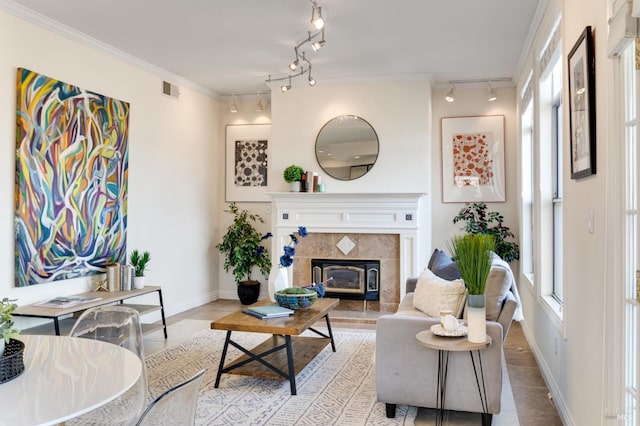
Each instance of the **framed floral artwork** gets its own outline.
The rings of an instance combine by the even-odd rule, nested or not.
[[[237,201],[242,202],[266,202],[270,201],[268,194],[268,179],[269,143],[271,124],[258,124],[256,125],[226,125],[225,184],[225,198],[227,202]]]
[[[443,202],[506,202],[505,177],[504,116],[500,115],[490,116],[445,117],[441,118],[442,178],[442,196]]]

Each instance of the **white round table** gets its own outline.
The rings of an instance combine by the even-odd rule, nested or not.
[[[64,336],[25,335],[17,338],[25,343],[24,361],[25,369],[21,375],[7,382],[0,384],[0,425],[51,425],[60,423],[88,412],[107,403],[121,395],[134,385],[142,373],[142,363],[136,354],[124,348],[102,341]]]

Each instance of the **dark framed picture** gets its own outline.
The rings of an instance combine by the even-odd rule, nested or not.
[[[265,202],[271,200],[267,194],[269,189],[267,180],[268,168],[269,143],[271,124],[251,124],[247,125],[226,125],[226,132],[225,199],[228,203],[232,201],[247,202]]]
[[[570,131],[571,179],[579,179],[596,173],[596,133],[595,110],[595,70],[594,45],[591,26],[587,26],[573,47],[568,56]]]

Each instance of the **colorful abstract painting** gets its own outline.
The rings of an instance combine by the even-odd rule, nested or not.
[[[129,103],[94,93],[20,67],[17,78],[17,104],[15,218],[15,285],[20,287],[104,272],[106,265],[115,262],[124,262],[126,258],[128,147]]]

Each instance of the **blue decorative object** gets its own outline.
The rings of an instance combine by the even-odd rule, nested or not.
[[[302,309],[310,307],[318,298],[318,293],[314,290],[301,287],[290,287],[276,292],[275,295],[276,302],[281,306],[291,309]]]

